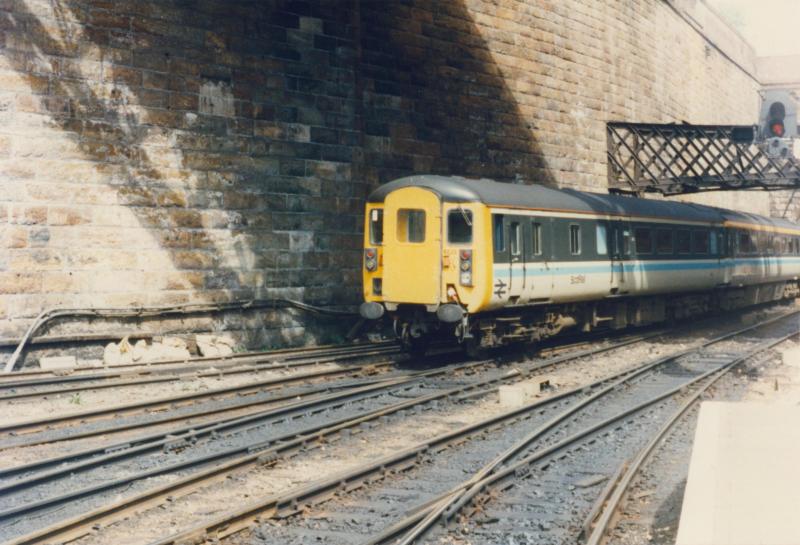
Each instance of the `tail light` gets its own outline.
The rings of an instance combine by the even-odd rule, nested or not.
[[[472,253],[471,249],[463,249],[459,251],[460,275],[460,284],[466,286],[471,286],[473,282],[472,277]]]
[[[374,272],[377,268],[377,251],[373,248],[367,248],[364,252],[364,261],[366,270],[370,272]]]

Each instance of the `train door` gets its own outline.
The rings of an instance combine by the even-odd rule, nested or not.
[[[513,273],[514,265],[512,261],[511,244],[509,238],[510,219],[505,214],[492,214],[493,265],[492,292],[491,301],[495,304],[506,304],[512,296],[511,290],[514,283]],[[522,278],[517,279],[520,283]],[[522,260],[518,259],[517,264]]]
[[[628,222],[617,220],[609,222],[609,254],[611,265],[611,281],[610,290],[612,294],[629,292],[630,288],[629,285],[632,279],[625,270],[625,262],[630,258],[631,252],[631,228]]]
[[[384,299],[390,302],[434,305],[440,302],[441,279],[442,231],[441,221],[442,205],[437,195],[430,191],[415,187],[397,189],[386,196],[384,210],[384,268],[383,291]]]
[[[525,223],[524,247],[526,274],[525,299],[529,301],[546,301],[552,297],[553,289],[553,277],[550,267],[550,261],[552,257],[552,220],[548,218],[532,217]]]
[[[732,229],[721,228],[719,232],[721,241],[720,248],[721,259],[720,262],[722,273],[722,278],[721,283],[726,285],[731,283],[733,274],[734,262],[736,243],[736,231]]]
[[[509,304],[513,304],[519,302],[526,288],[527,281],[525,256],[524,249],[525,217],[519,216],[506,215],[504,218],[508,235],[508,246],[510,262]]]
[[[715,284],[728,284],[730,277],[729,263],[730,263],[725,230],[721,227],[710,230],[710,251],[712,258],[716,259],[716,267],[714,268]]]

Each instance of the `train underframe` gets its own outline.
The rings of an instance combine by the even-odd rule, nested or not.
[[[497,311],[470,315],[464,313],[459,321],[449,324],[437,318],[437,314],[429,312],[422,305],[399,305],[393,315],[395,333],[406,350],[417,354],[424,353],[432,341],[456,338],[471,355],[479,355],[491,348],[520,343],[533,343],[558,334],[566,329],[577,328],[584,333],[600,328],[617,330],[632,326],[644,326],[664,322],[675,321],[720,311],[732,310],[765,303],[797,298],[800,294],[800,282],[793,280],[739,287],[724,287],[711,291],[680,294],[670,294],[643,296],[629,296],[574,303],[508,307]]]

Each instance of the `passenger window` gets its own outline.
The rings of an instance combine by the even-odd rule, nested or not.
[[[570,246],[570,251],[573,255],[577,255],[581,253],[580,232],[580,226],[574,224],[569,226]]]
[[[532,254],[537,256],[542,254],[541,224],[533,223],[532,226],[532,244],[531,248]]]
[[[709,233],[706,231],[692,231],[692,247],[693,253],[698,254],[707,254],[709,249]]]
[[[709,236],[710,250],[710,255],[718,255],[718,241],[716,232],[712,231]]]
[[[607,230],[605,225],[598,224],[596,228],[596,239],[597,251],[598,255],[607,255],[608,251],[607,244]]]
[[[652,235],[650,229],[642,228],[636,228],[634,232],[635,234],[636,254],[648,254],[652,253]]]
[[[505,239],[503,229],[503,221],[504,215],[493,215],[493,226],[494,246],[495,252],[501,252],[505,251]]]
[[[690,232],[687,230],[678,230],[676,233],[676,246],[678,254],[686,254],[690,253],[691,249],[690,240]]]
[[[398,211],[397,224],[397,241],[404,242],[420,243],[425,241],[425,214],[424,210],[412,209],[401,209]]]
[[[383,209],[372,209],[370,213],[369,232],[369,237],[371,245],[382,245],[383,239]]]
[[[622,236],[623,254],[628,257],[631,253],[631,235],[630,230],[626,229],[622,231]]]
[[[673,238],[672,231],[668,229],[658,229],[656,232],[656,252],[659,254],[672,254],[674,250],[673,243]]]
[[[738,235],[738,245],[739,253],[744,254],[750,254],[754,253],[755,249],[755,244],[754,244],[750,233],[746,231],[740,231]]]
[[[510,250],[511,254],[515,256],[519,256],[521,252],[521,230],[519,222],[511,222],[509,229],[509,236]]]
[[[472,242],[472,211],[460,208],[459,209],[450,211],[448,215],[448,242],[452,244],[463,244]]]

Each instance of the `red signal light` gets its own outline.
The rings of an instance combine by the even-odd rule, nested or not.
[[[371,259],[375,257],[375,251],[372,249],[368,249],[366,252],[366,257]]]
[[[779,121],[776,121],[770,124],[770,130],[774,136],[779,137],[783,137],[785,133],[785,128],[783,122]]]
[[[466,260],[471,258],[471,250],[463,249],[465,250],[461,250],[461,258],[462,260]]]

